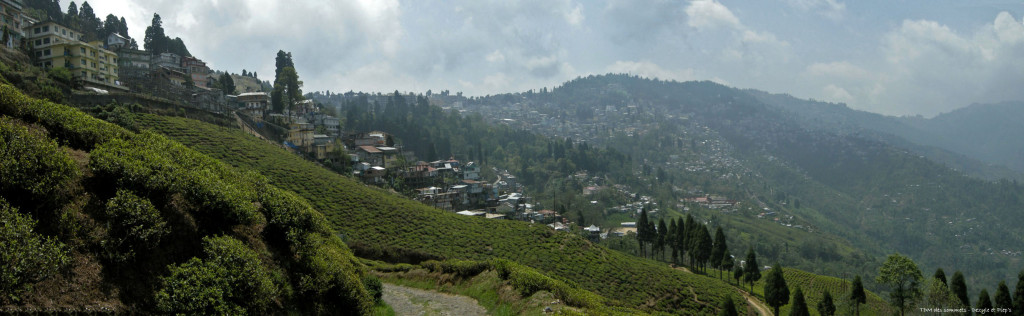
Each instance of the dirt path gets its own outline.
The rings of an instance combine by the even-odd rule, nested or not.
[[[750,306],[753,306],[758,313],[762,316],[771,316],[772,314],[769,308],[763,303],[756,298],[750,295],[747,292],[740,290],[737,291],[746,299]]]
[[[396,315],[450,315],[454,316],[471,315],[486,315],[486,309],[479,305],[477,301],[469,297],[454,295],[384,283],[383,288],[383,300],[395,311]]]

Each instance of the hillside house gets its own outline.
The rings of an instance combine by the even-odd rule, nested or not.
[[[269,108],[270,98],[269,94],[262,92],[248,92],[237,95],[237,100],[242,108],[244,113],[250,116],[254,121],[259,122],[263,120],[264,115]]]
[[[199,59],[191,56],[185,56],[181,58],[181,67],[185,73],[189,75],[196,87],[210,87],[211,83],[209,79],[210,70],[207,66],[206,63]]]
[[[112,89],[127,90],[118,80],[118,57],[115,53],[103,48],[103,43],[99,41],[87,43],[81,41],[82,33],[52,21],[46,21],[33,24],[24,28],[26,34],[25,38],[31,48],[31,53],[35,60],[35,66],[43,68],[66,68],[76,77],[82,80],[83,84],[102,89]]]
[[[0,28],[7,30],[7,38],[3,45],[9,48],[14,48],[19,45],[21,41],[25,36],[23,29],[24,26],[36,23],[23,12],[24,6],[23,1],[19,0],[0,0]]]

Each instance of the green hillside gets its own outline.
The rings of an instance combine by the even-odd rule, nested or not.
[[[0,83],[0,218],[4,224],[0,229],[0,264],[0,309],[6,313],[77,312],[197,314],[369,313],[374,307],[373,297],[364,284],[372,282],[347,246],[334,233],[322,215],[292,193],[278,189],[258,174],[240,171],[157,134],[132,132],[64,105],[29,98],[10,85]]]
[[[140,115],[138,121],[141,126],[155,130],[205,153],[241,168],[256,170],[267,176],[271,184],[294,191],[320,209],[350,245],[371,245],[382,249],[361,250],[362,246],[357,246],[356,252],[390,254],[394,257],[436,257],[482,260],[493,258],[503,258],[516,261],[619,302],[625,306],[654,311],[683,311],[689,314],[715,313],[717,302],[733,289],[723,282],[712,278],[683,273],[657,262],[634,257],[593,244],[577,235],[555,232],[544,226],[512,221],[499,221],[463,216],[441,211],[381,190],[367,187],[238,130],[225,128],[188,119],[147,115]]]
[[[837,314],[844,315],[852,315],[854,311],[849,298],[852,285],[852,281],[827,276],[823,276],[796,269],[783,268],[784,276],[791,293],[798,287],[803,290],[811,315],[820,315],[815,307],[821,300],[826,290],[830,292],[837,308]],[[860,306],[861,315],[892,315],[895,311],[881,297],[870,291],[866,291],[867,297],[867,303]],[[755,284],[754,291],[758,296],[763,297],[765,277]],[[780,308],[780,313],[788,316],[791,305],[786,305]]]

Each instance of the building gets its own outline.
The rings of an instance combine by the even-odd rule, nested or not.
[[[172,83],[181,86],[185,86],[187,79],[187,74],[179,71],[175,68],[165,67],[161,66],[154,70],[153,73],[155,77],[164,79]]]
[[[207,66],[205,62],[197,58],[189,56],[181,57],[181,66],[186,74],[189,74],[193,82],[196,87],[210,87],[211,85],[209,78],[210,69]]]
[[[81,33],[52,21],[47,21],[34,24],[25,28],[26,37],[36,61],[36,66],[44,68],[68,68],[74,76],[81,79],[85,85],[94,85],[104,88],[111,88],[126,89],[119,84],[118,77],[118,57],[115,53],[103,48],[103,43],[99,41],[87,43],[81,41]]]
[[[119,34],[115,33],[111,33],[106,39],[104,48],[113,51],[118,51],[128,46],[129,44],[129,39]]]
[[[136,68],[148,71],[151,67],[152,59],[152,55],[148,52],[141,50],[122,48],[118,52],[120,70],[124,71],[131,68]]]
[[[22,29],[24,25],[29,24],[23,12],[23,4],[21,0],[0,0],[0,29],[2,29],[4,42],[3,45],[9,48],[13,48],[18,46],[25,34]]]
[[[152,56],[151,67],[154,68],[158,68],[162,67],[171,69],[172,70],[184,73],[185,71],[182,67],[182,60],[180,56],[176,54],[172,53],[160,53],[162,54]]]
[[[248,114],[252,117],[254,121],[262,121],[265,113],[269,107],[270,99],[269,94],[262,92],[251,92],[247,93],[238,94],[237,99],[238,103],[242,106],[244,112]]]

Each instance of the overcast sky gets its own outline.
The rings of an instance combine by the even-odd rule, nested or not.
[[[206,61],[212,68],[239,73],[244,69],[257,72],[263,80],[273,80],[274,56],[279,49],[291,52],[306,92],[317,91],[461,91],[468,95],[483,95],[552,87],[575,77],[613,72],[679,80],[711,80],[733,86],[848,104],[852,108],[892,115],[934,115],[974,103],[1024,99],[1024,1],[903,1],[785,0],[763,1],[700,0],[665,1],[609,0],[525,0],[520,1],[446,0],[95,0],[90,3],[101,18],[109,13],[127,18],[130,34],[141,44],[154,12],[161,15],[167,35],[183,38],[192,54]]]

